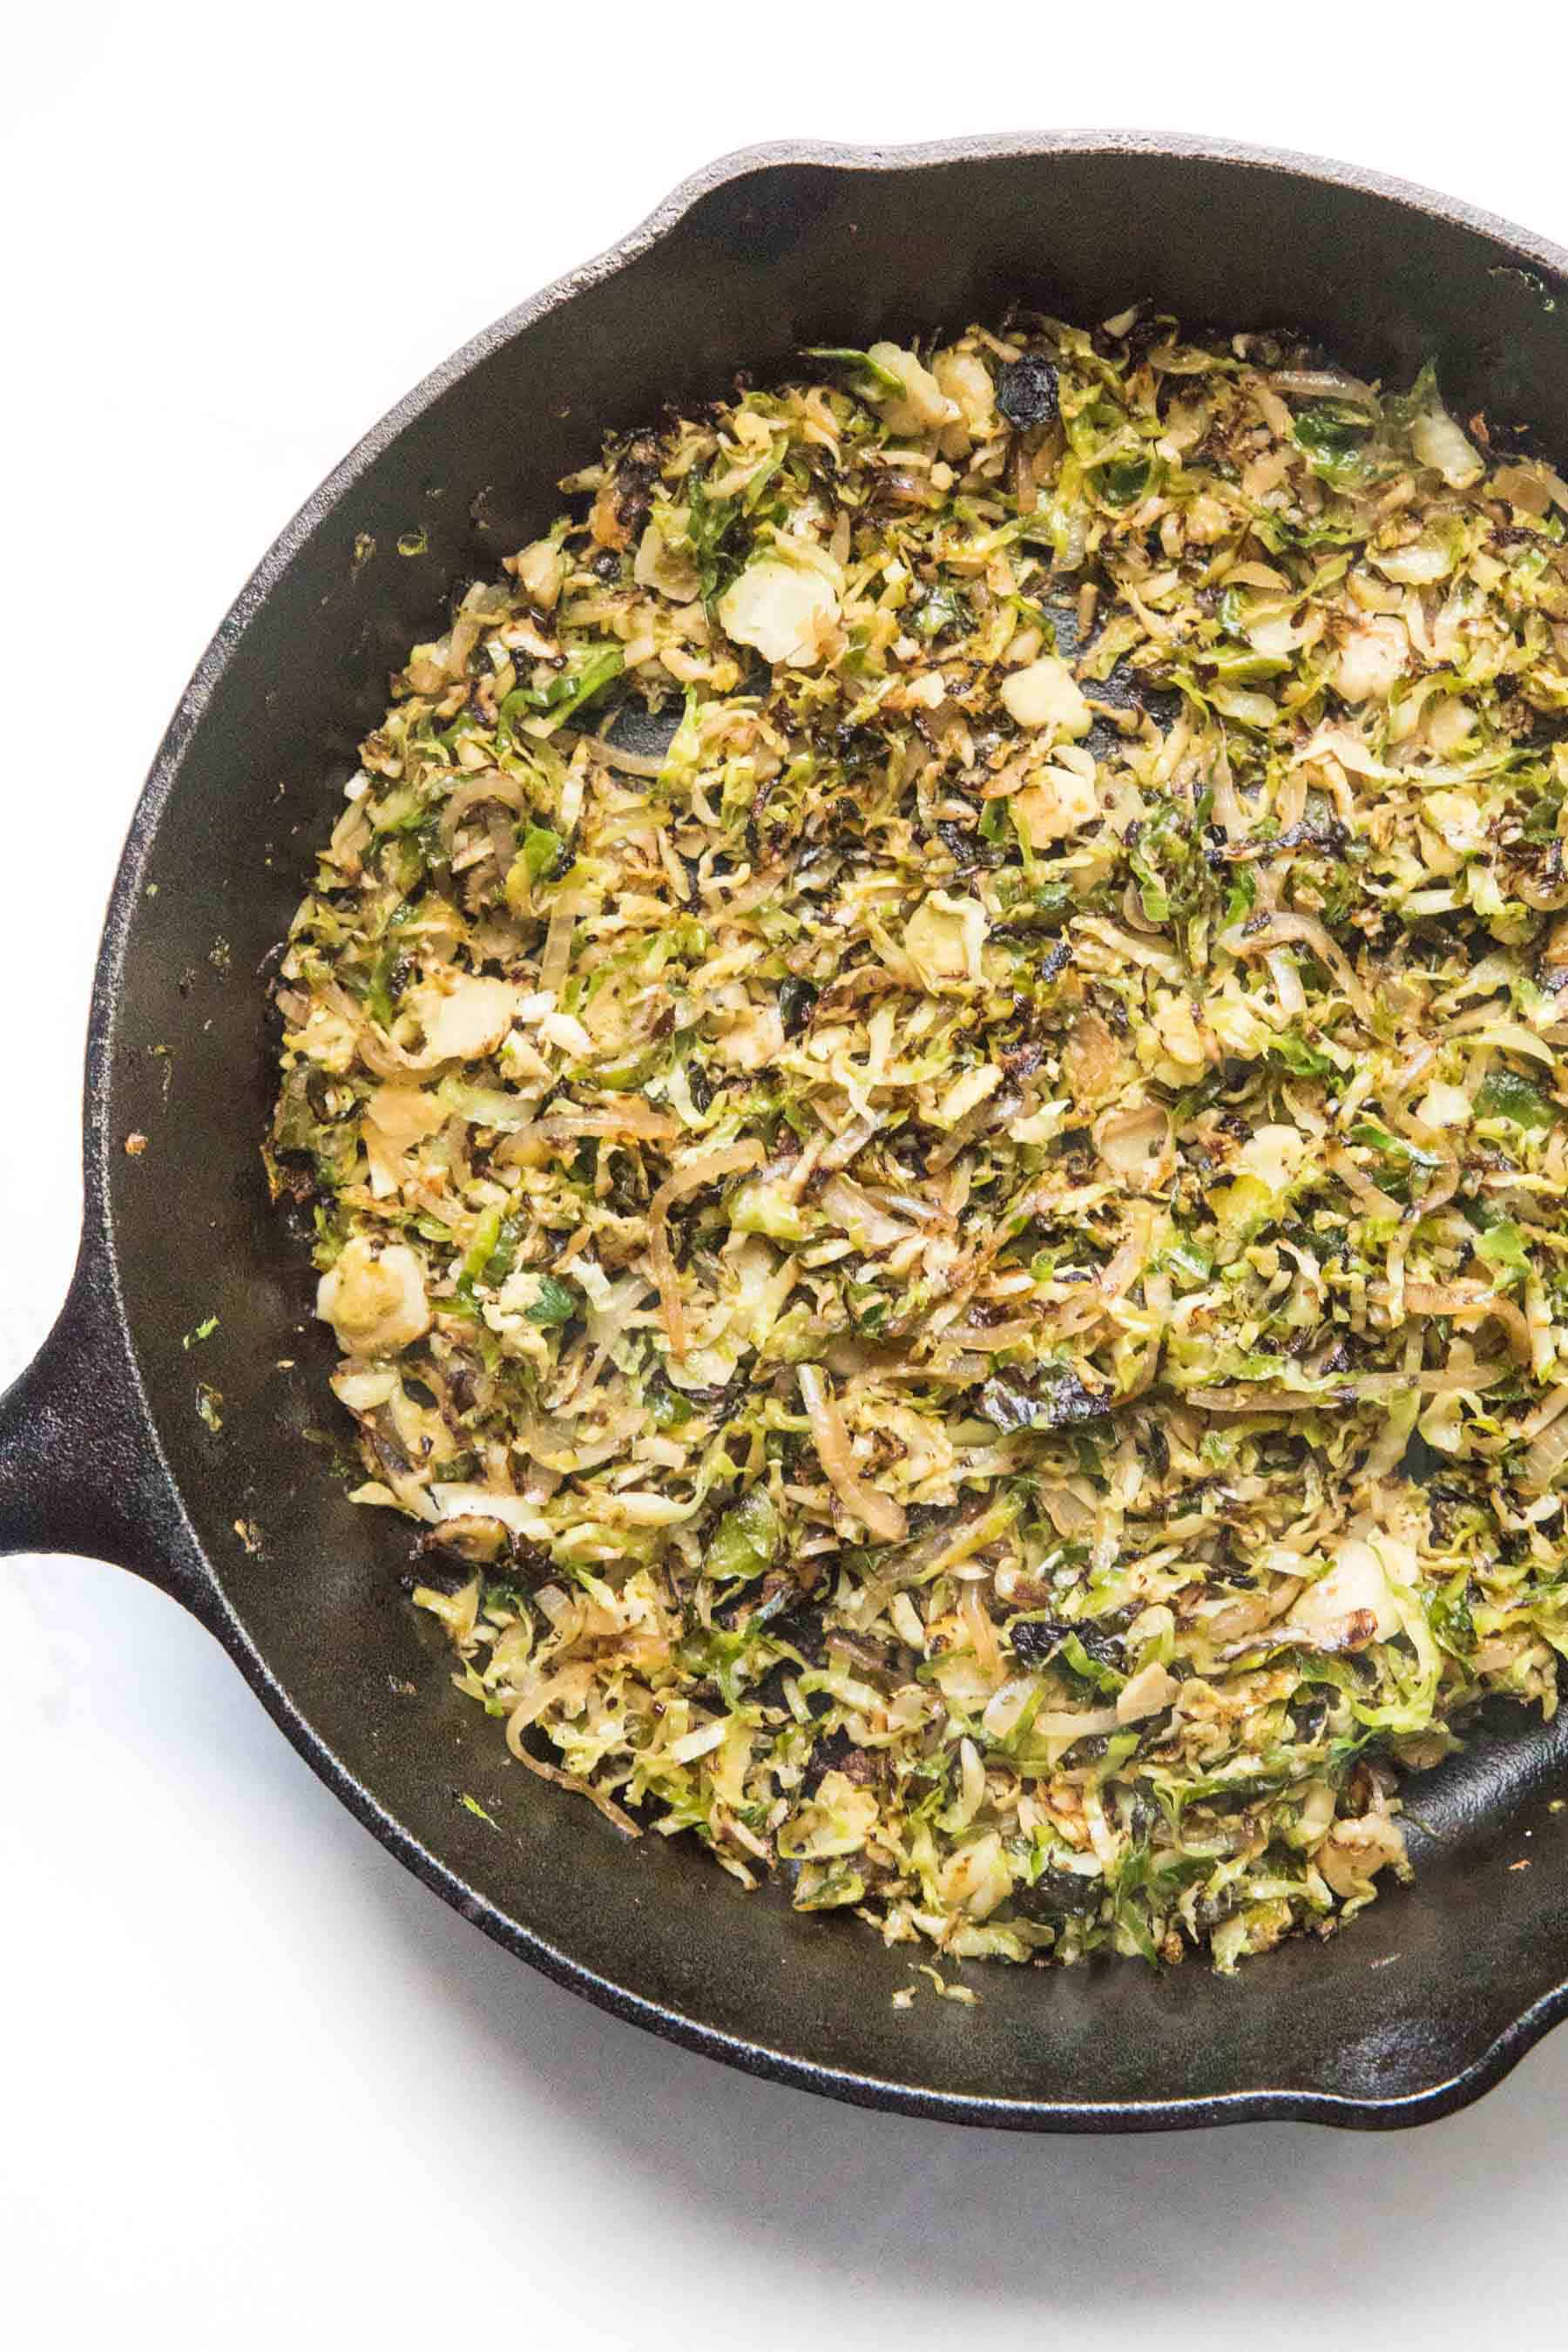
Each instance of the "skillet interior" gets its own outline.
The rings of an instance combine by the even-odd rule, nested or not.
[[[129,851],[101,984],[94,1061],[110,1223],[133,1349],[162,1449],[224,1601],[206,1609],[312,1759],[388,1841],[492,1932],[627,2012],[756,2067],[864,2099],[959,2117],[1082,2128],[1199,2122],[1274,2112],[1382,2124],[1436,2111],[1481,2088],[1548,2022],[1568,1960],[1568,1873],[1549,1866],[1564,1830],[1548,1811],[1561,1744],[1549,1734],[1482,1750],[1412,1792],[1419,1876],[1328,1946],[1299,1943],[1233,1980],[1110,1964],[1070,1972],[969,1970],[983,2004],[889,2006],[917,1954],[885,1951],[858,1923],[795,1915],[773,1891],[748,1896],[696,1853],[649,1835],[630,1848],[589,1809],[507,1765],[497,1729],[448,1689],[445,1646],[404,1602],[405,1524],[345,1504],[331,1461],[304,1433],[331,1422],[327,1344],[306,1327],[307,1270],[266,1208],[258,1159],[271,1045],[257,970],[284,929],[361,732],[384,708],[386,674],[414,637],[436,631],[450,588],[486,572],[556,509],[555,479],[592,453],[601,431],[720,386],[739,361],[764,374],[812,341],[864,344],[882,331],[997,314],[1011,296],[1090,318],[1147,295],[1192,320],[1302,325],[1357,368],[1399,376],[1436,351],[1452,402],[1534,422],[1547,448],[1568,450],[1567,290],[1551,259],[1411,195],[1175,142],[1082,139],[841,158],[816,150],[720,165],[621,250],[480,339],[357,452],[286,535],[230,619],[177,719]],[[197,1375],[223,1392],[220,1433],[197,1417]],[[221,1328],[196,1354],[180,1338],[214,1312]],[[138,1128],[152,1139],[139,1160],[119,1147]],[[491,1828],[458,1803],[466,1790],[494,1816]],[[426,552],[399,554],[406,532],[424,531]]]

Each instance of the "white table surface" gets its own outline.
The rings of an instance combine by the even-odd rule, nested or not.
[[[1252,2346],[1260,2339],[1458,2346],[1502,2315],[1521,2341],[1559,2342],[1557,2121],[1568,2087],[1568,2034],[1551,2042],[1476,2110],[1412,2136],[1361,2137],[1285,2126],[1145,2141],[1034,2142],[861,2115],[734,2075],[611,2021],[517,1966],[418,1886],[343,1813],[283,1742],[214,1644],[159,1593],[100,1565],[54,1559],[0,1568],[0,2297],[16,2346],[159,2341],[164,2346],[436,2342],[437,2329],[577,2347],[792,2347],[849,2326],[861,2344]],[[79,0],[8,16],[0,51],[0,219],[5,223],[0,590],[6,729],[0,973],[7,1091],[0,1128],[0,1382],[23,1367],[64,1290],[77,1233],[79,1054],[102,904],[138,782],[195,656],[273,531],[366,425],[470,331],[620,233],[712,152],[792,133],[889,142],[1033,122],[1177,127],[1337,154],[1448,188],[1568,242],[1561,137],[1546,117],[1568,45],[1560,11],[1515,7],[1500,49],[1478,20],[1393,11],[1233,12],[1239,58],[1216,59],[1218,12],[994,5],[987,10],[655,7],[544,10],[273,0],[256,9]]]

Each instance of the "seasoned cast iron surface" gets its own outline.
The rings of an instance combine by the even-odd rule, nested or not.
[[[403,647],[441,625],[448,595],[523,541],[554,509],[556,478],[592,455],[601,432],[717,387],[742,360],[758,374],[787,366],[799,347],[996,314],[1014,298],[1093,318],[1147,296],[1190,320],[1300,324],[1358,368],[1406,377],[1435,351],[1453,405],[1534,421],[1547,448],[1568,449],[1560,257],[1407,191],[1180,142],[1083,138],[882,155],[766,153],[712,167],[624,246],[481,338],[369,437],[269,555],[192,684],[137,820],[106,943],[92,1046],[89,1196],[108,1200],[114,1265],[98,1249],[73,1310],[101,1362],[116,1357],[114,1273],[174,1497],[134,1470],[99,1509],[101,1546],[180,1589],[228,1643],[297,1742],[379,1835],[500,1939],[622,2011],[741,2063],[854,2098],[957,2118],[1068,2128],[1144,2127],[1279,2113],[1379,2125],[1443,2110],[1491,2081],[1555,2014],[1568,1957],[1567,1831],[1549,1810],[1563,1740],[1552,1733],[1481,1748],[1410,1793],[1418,1876],[1330,1945],[1302,1942],[1224,1982],[1192,1965],[1161,1976],[1124,1962],[1057,1975],[998,1968],[969,1971],[983,2002],[890,2008],[916,1955],[884,1951],[856,1926],[795,1914],[773,1890],[749,1896],[692,1851],[651,1836],[627,1846],[594,1811],[510,1768],[494,1728],[449,1690],[446,1647],[405,1602],[405,1527],[345,1503],[331,1455],[330,1345],[308,1321],[307,1272],[266,1207],[258,1150],[268,1087],[262,971]],[[196,1379],[222,1393],[216,1434],[196,1412]],[[180,1338],[212,1313],[220,1328],[198,1351]],[[66,1539],[81,1541],[93,1510],[78,1506]],[[495,1818],[491,1828],[458,1802],[467,1790]],[[133,1129],[151,1139],[138,1159],[120,1148]],[[58,1352],[42,1386],[66,1385]]]

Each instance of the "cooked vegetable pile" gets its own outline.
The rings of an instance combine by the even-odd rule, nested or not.
[[[1092,333],[1034,316],[930,349],[814,352],[801,378],[618,440],[564,486],[572,509],[411,654],[295,922],[277,995],[285,1025],[271,1175],[307,1223],[369,1477],[356,1496],[421,1521],[419,1589],[520,1761],[586,1793],[623,1828],[694,1832],[742,1882],[781,1872],[802,1909],[852,1906],[889,1938],[1017,1961],[1208,1948],[1217,1967],[1346,1916],[1404,1868],[1399,1776],[1440,1759],[1487,1694],[1552,1706],[1568,1626],[1561,1471],[1568,1458],[1568,572],[1563,479],[1446,411],[1431,373],[1394,398],[1278,335],[1194,342],[1169,320],[1130,314]]]

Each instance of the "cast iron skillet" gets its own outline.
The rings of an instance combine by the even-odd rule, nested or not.
[[[1347,168],[1175,138],[1077,134],[990,139],[891,152],[775,146],[721,161],[688,183],[625,242],[482,334],[375,428],[287,528],[223,624],[180,704],[132,821],[99,959],[86,1070],[86,1234],[66,1309],[35,1364],[0,1402],[0,1549],[74,1550],[120,1562],[158,1583],[219,1637],[287,1736],[370,1830],[437,1892],[518,1955],[620,2015],[753,2072],[874,2106],[1026,2129],[1140,2129],[1281,2116],[1381,2127],[1441,2116],[1494,2083],[1568,2007],[1568,1877],[1550,1803],[1564,1756],[1561,1731],[1487,1744],[1410,1791],[1417,1876],[1329,1945],[1302,1940],[1225,1982],[1195,1964],[1163,1974],[1117,1962],[1066,1972],[973,1969],[983,2003],[890,2005],[911,1964],[855,1923],[795,1914],[773,1889],[748,1896],[694,1851],[650,1835],[629,1846],[589,1808],[510,1767],[495,1727],[449,1689],[443,1643],[405,1598],[405,1528],[348,1503],[315,1430],[331,1349],[307,1314],[308,1272],[266,1205],[257,1148],[268,1102],[269,1040],[259,968],[288,924],[308,860],[406,644],[439,626],[447,593],[518,545],[556,509],[556,478],[592,454],[600,431],[789,362],[801,346],[994,315],[1015,296],[1088,319],[1151,295],[1191,321],[1300,325],[1361,370],[1406,377],[1433,352],[1455,406],[1533,423],[1549,450],[1568,451],[1568,255],[1454,202]],[[197,1416],[196,1374],[223,1392],[221,1432]],[[220,1328],[196,1355],[180,1337],[214,1312]]]

